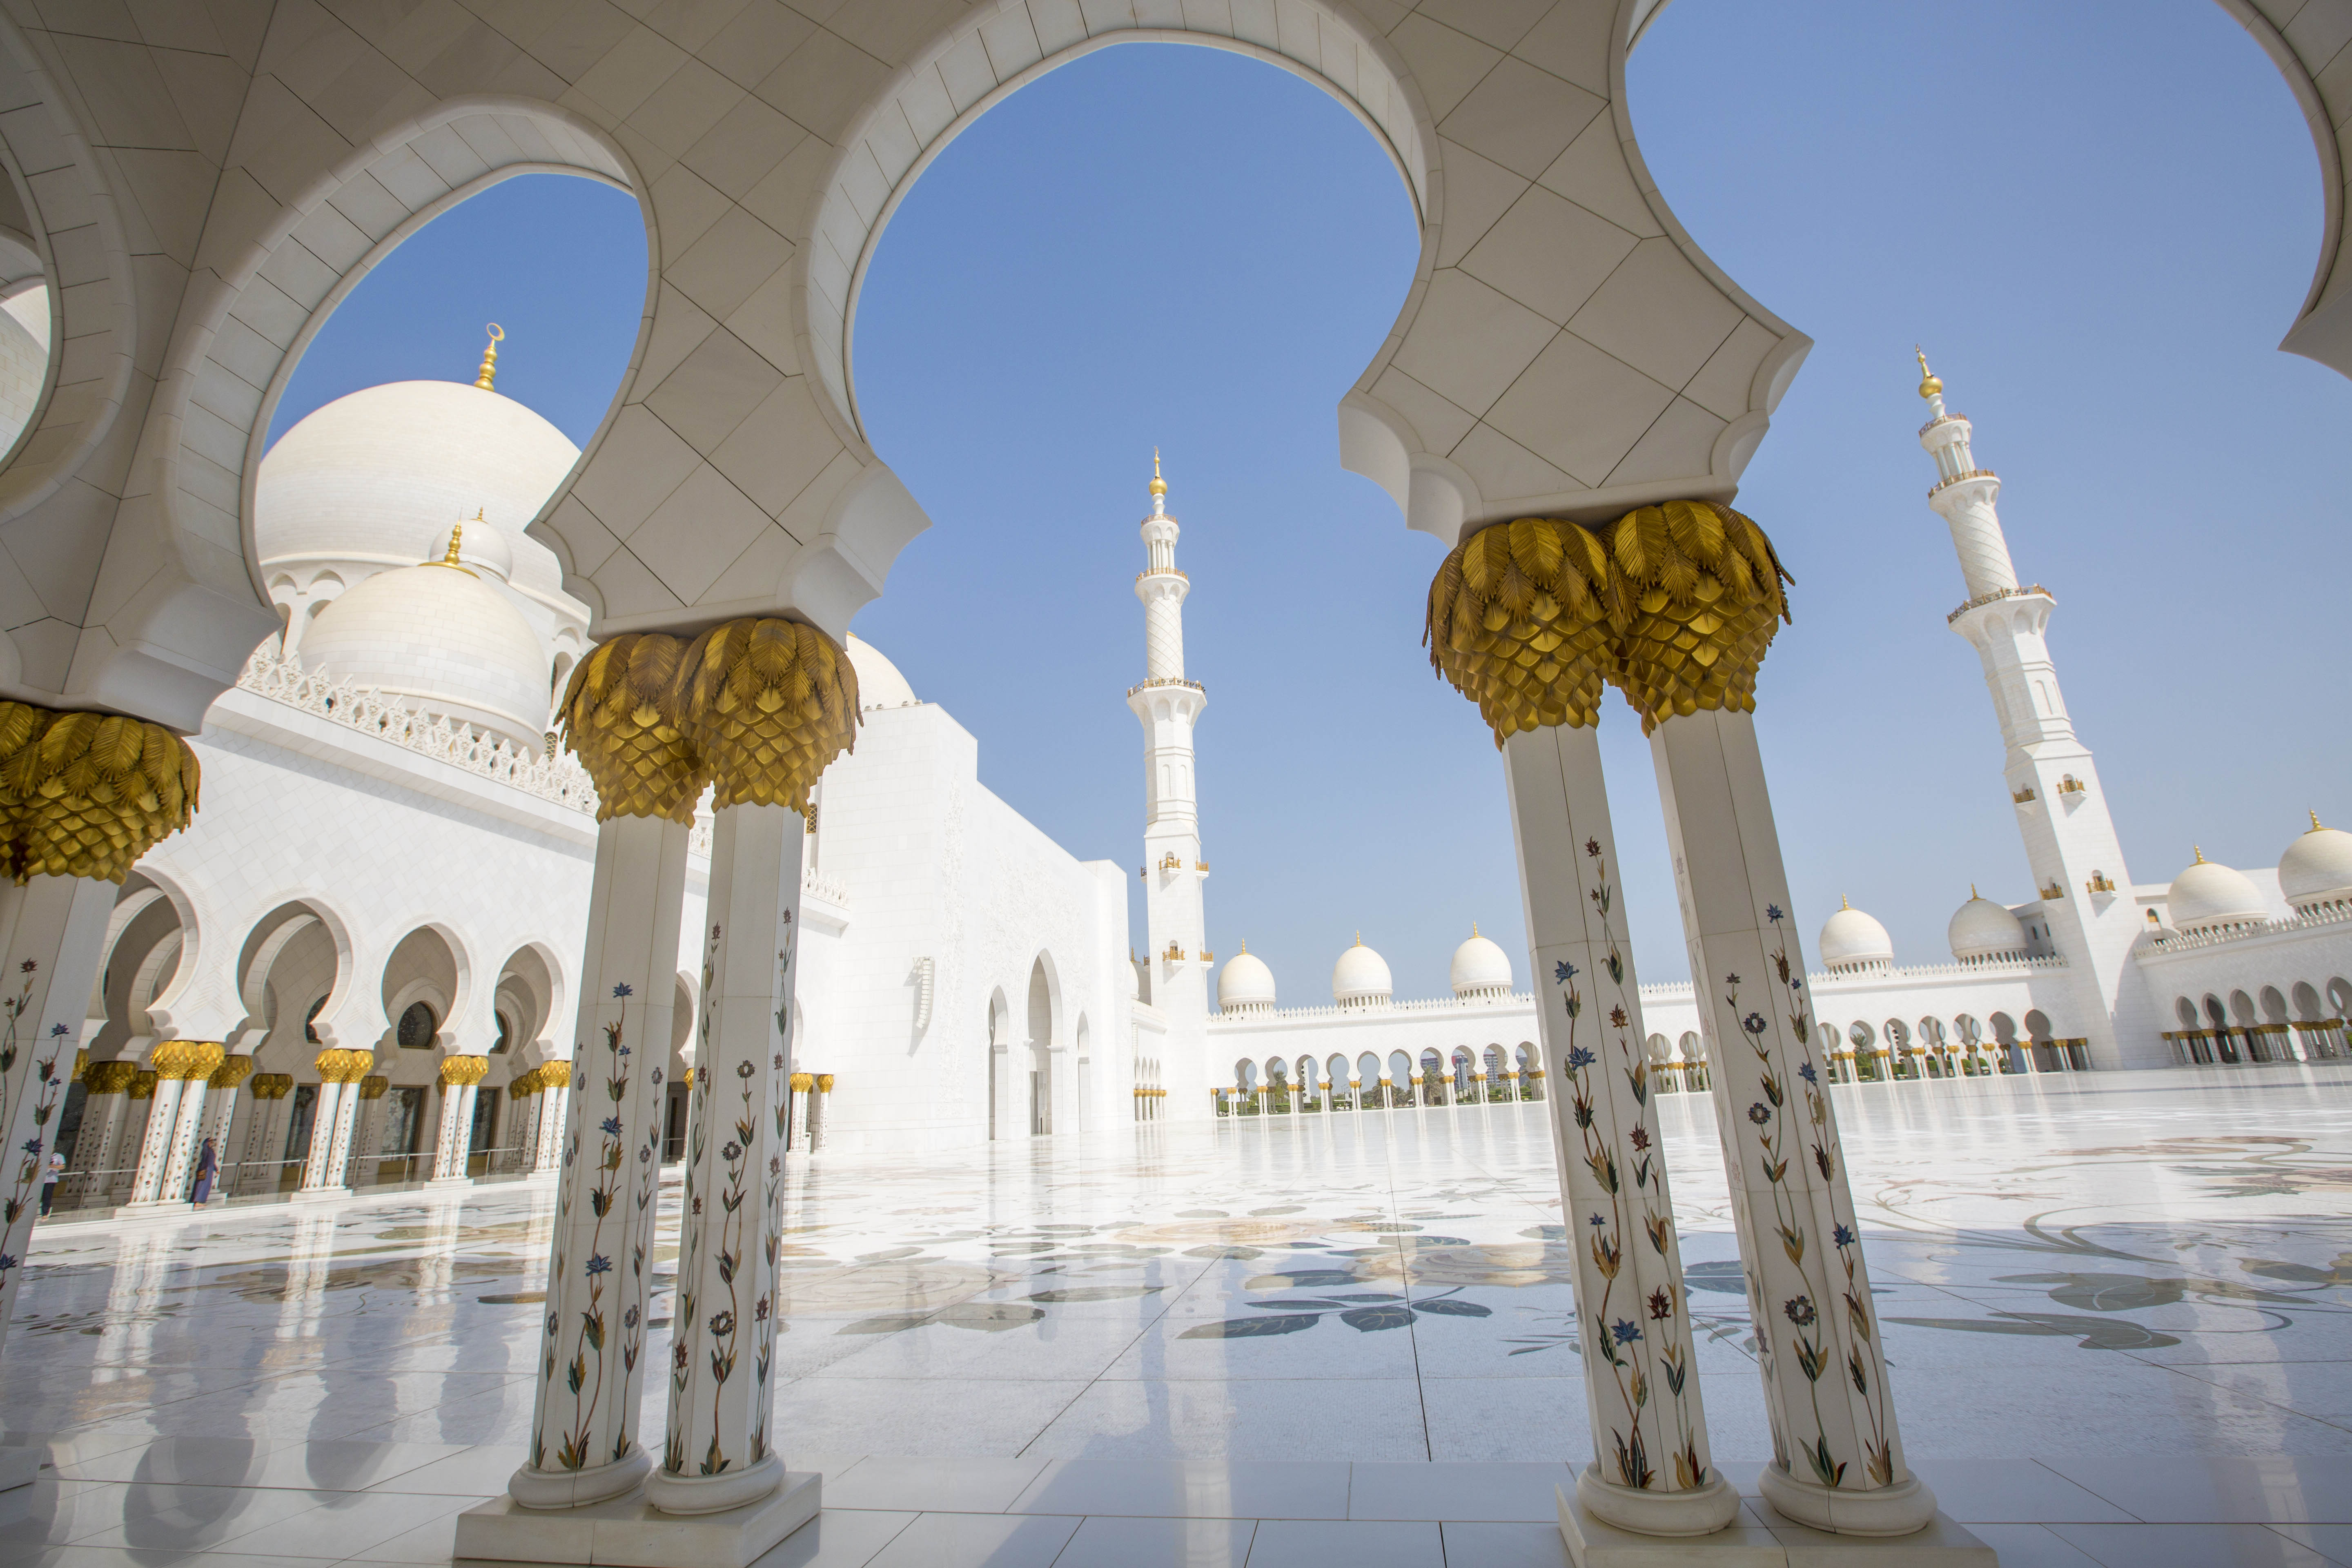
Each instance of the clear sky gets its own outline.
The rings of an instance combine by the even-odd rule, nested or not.
[[[1965,28],[1929,5],[1676,0],[1633,57],[1628,100],[1650,168],[1692,236],[1757,300],[1818,341],[1746,479],[1739,504],[1769,530],[1795,575],[1795,616],[1765,666],[1759,716],[1800,919],[1810,932],[1844,894],[1887,922],[1904,962],[1944,962],[1943,924],[1972,882],[2008,902],[2032,896],[1976,658],[1943,624],[1963,590],[1943,524],[1927,508],[1912,342],[1924,342],[2004,489],[2002,511],[2021,576],[2057,594],[2051,642],[2077,728],[2095,749],[2137,881],[2166,881],[2190,856],[2270,866],[2310,808],[2352,819],[2339,639],[2352,385],[2274,347],[2308,289],[2322,209],[2315,153],[2293,100],[2252,41],[2210,0],[1973,7]],[[1423,593],[1442,551],[1338,460],[1332,411],[1391,326],[1415,263],[1408,196],[1381,148],[1334,101],[1292,76],[1212,49],[1132,45],[1091,55],[1005,100],[950,147],[912,190],[877,248],[855,325],[857,391],[869,434],[934,519],[855,626],[980,738],[982,780],[1078,856],[1133,865],[1140,852],[1140,734],[1120,695],[1142,673],[1141,612],[1131,593],[1151,446],[1162,447],[1183,532],[1189,669],[1212,696],[1198,738],[1211,946],[1265,955],[1289,1005],[1326,1001],[1329,964],[1358,930],[1391,961],[1401,996],[1441,994],[1450,951],[1475,920],[1525,963],[1516,873],[1496,751],[1470,707],[1432,675],[1420,643]],[[509,331],[499,385],[585,441],[609,405],[643,306],[644,247],[634,200],[583,182],[533,176],[502,184],[423,230],[354,291],[299,370],[278,425],[356,386],[416,375],[470,380],[486,319]],[[1643,976],[1685,975],[1645,743],[1621,706],[1602,729]]]

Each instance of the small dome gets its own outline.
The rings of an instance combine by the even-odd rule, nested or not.
[[[1365,1006],[1387,1005],[1392,995],[1392,982],[1388,965],[1376,952],[1362,945],[1360,932],[1355,944],[1342,953],[1332,973],[1332,990],[1335,1002],[1343,1006]]]
[[[1219,973],[1218,996],[1220,1010],[1227,1013],[1271,1011],[1276,1004],[1276,982],[1269,967],[1258,957],[1249,954],[1244,944],[1241,952],[1223,964]]]
[[[342,594],[320,613],[299,646],[299,658],[310,668],[378,690],[408,707],[486,729],[535,753],[541,749],[551,704],[550,663],[538,637],[508,598],[469,570],[436,563],[375,574]]]
[[[894,664],[871,645],[852,633],[845,646],[857,678],[859,704],[862,710],[912,705],[918,700],[908,682]]]
[[[2299,837],[2282,857],[2277,870],[2282,893],[2291,906],[2298,910],[2352,899],[2352,833],[2322,826],[2314,812],[2311,829]]]
[[[1891,938],[1880,921],[1864,912],[1853,909],[1842,899],[1842,909],[1828,919],[1820,934],[1817,952],[1823,965],[1833,972],[1867,967],[1890,965],[1894,957]]]
[[[2183,932],[2263,921],[2269,918],[2268,909],[2253,883],[2236,869],[2205,860],[2200,848],[2195,851],[2196,859],[2173,880],[2166,896],[2170,926]]]
[[[1514,978],[1508,956],[1497,944],[1479,934],[1474,923],[1474,934],[1455,950],[1452,961],[1450,975],[1452,990],[1458,998],[1507,996]]]
[[[504,532],[478,514],[474,520],[437,531],[425,560],[447,563],[453,532],[458,542],[457,563],[503,582],[511,580],[515,565],[514,552]]]
[[[496,393],[457,382],[408,381],[364,388],[316,409],[286,432],[264,457],[256,482],[254,523],[257,560],[262,570],[310,562],[353,562],[395,568],[421,560],[436,540],[446,542],[447,521],[482,514],[511,551],[509,580],[532,598],[567,604],[555,553],[523,532],[579,458],[579,451],[558,428],[526,405]]]
[[[2007,908],[1979,896],[1972,887],[1970,899],[1954,914],[1948,929],[1948,938],[1953,956],[1963,963],[2024,957],[2028,950],[2026,933],[2021,921]]]

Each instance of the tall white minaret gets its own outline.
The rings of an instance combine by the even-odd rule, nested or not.
[[[1144,866],[1150,987],[1146,999],[1167,1019],[1161,1082],[1170,1091],[1168,1113],[1171,1119],[1196,1119],[1212,1114],[1207,1054],[1207,978],[1213,955],[1204,951],[1203,884],[1209,869],[1201,854],[1194,765],[1193,728],[1206,703],[1205,689],[1184,674],[1181,610],[1190,582],[1174,563],[1179,521],[1165,512],[1166,486],[1155,449],[1150,512],[1139,526],[1148,558],[1134,590],[1145,607],[1146,679],[1128,691],[1128,703],[1143,727],[1148,768]]]
[[[2154,1067],[2169,1063],[2130,952],[2142,932],[2132,885],[2092,754],[2074,731],[2044,637],[2055,600],[2041,584],[2020,586],[1996,510],[2000,481],[1972,457],[1970,421],[1946,410],[1942,384],[1920,353],[1921,393],[1931,413],[1918,437],[1937,464],[1938,477],[1927,502],[1948,523],[1968,595],[1947,623],[1978,650],[2006,745],[2005,780],[2034,878],[2039,907],[2019,910],[2029,925],[2042,925],[2048,941],[2034,947],[2066,958],[2074,992],[2073,1016],[2050,1017],[2058,1037],[2087,1037],[2095,1067]]]

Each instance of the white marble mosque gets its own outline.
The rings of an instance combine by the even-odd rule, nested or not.
[[[0,1557],[48,1568],[236,1568],[465,1561],[769,1568],[1669,1564],[2352,1564],[2352,1417],[2343,1375],[2352,1168],[2352,832],[2282,823],[2277,866],[2135,881],[2047,641],[2058,595],[2020,577],[1967,421],[1921,356],[1922,444],[1965,590],[1947,621],[1983,664],[2028,876],[1988,865],[1949,924],[1950,964],[1910,965],[1864,910],[1798,931],[1752,716],[1785,574],[1738,486],[1811,344],[1700,252],[1647,173],[1621,97],[1650,0],[577,6],[12,5],[0,26]],[[1529,942],[1525,963],[1473,929],[1441,997],[1398,999],[1381,954],[1335,939],[1329,1004],[1208,934],[1247,918],[1208,902],[1178,521],[1157,458],[1139,529],[1141,864],[1081,863],[979,784],[977,740],[848,628],[929,517],[866,437],[847,352],[875,237],[944,142],[1037,74],[1099,47],[1185,41],[1275,63],[1339,99],[1392,157],[1418,219],[1423,266],[1393,328],[1337,411],[1341,458],[1449,552],[1431,589],[1432,658],[1501,746]],[[446,207],[519,172],[571,172],[637,196],[654,270],[629,371],[585,451],[497,389],[498,333],[473,375],[366,388],[265,439],[294,365],[325,318],[390,250]],[[2327,193],[2317,274],[2282,347],[2352,374],[2343,174],[2352,0],[2231,4],[2306,114]],[[1697,986],[1643,984],[1624,928],[1593,706],[1614,687],[1649,732]]]

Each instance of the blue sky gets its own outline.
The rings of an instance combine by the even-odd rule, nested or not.
[[[1741,490],[1795,574],[1795,616],[1764,668],[1759,716],[1800,919],[1811,931],[1844,894],[1887,922],[1905,962],[1944,961],[1943,924],[1972,883],[2011,902],[2031,896],[1978,663],[1942,619],[1963,595],[1943,524],[1927,507],[1911,343],[1924,341],[1993,468],[2021,575],[2057,594],[2051,642],[2079,731],[2095,749],[2137,880],[2166,880],[2189,856],[2269,866],[2310,808],[2352,819],[2336,625],[2349,554],[2342,466],[2352,385],[2274,347],[2307,289],[2321,220],[2315,156],[2293,100],[2250,38],[2207,0],[2088,8],[1986,4],[1959,29],[1933,6],[1677,0],[1633,58],[1628,97],[1649,165],[1690,233],[1757,300],[1818,340]],[[1266,956],[1290,1005],[1325,1001],[1330,963],[1358,929],[1391,960],[1401,996],[1442,993],[1447,956],[1474,920],[1517,955],[1524,943],[1499,763],[1472,709],[1431,675],[1420,642],[1423,595],[1442,551],[1338,460],[1332,411],[1391,324],[1415,261],[1410,207],[1393,165],[1352,117],[1297,78],[1211,49],[1131,45],[1091,55],[1012,97],[950,146],[912,191],[880,243],[856,319],[856,373],[867,431],[934,519],[856,626],[979,737],[983,781],[1079,856],[1133,865],[1140,850],[1140,734],[1121,694],[1142,673],[1141,612],[1131,593],[1151,446],[1165,449],[1189,575],[1188,662],[1212,696],[1199,735],[1211,946]],[[423,230],[354,292],[299,369],[278,424],[345,390],[408,375],[470,379],[485,320],[509,331],[499,385],[584,441],[625,366],[643,296],[644,248],[634,201],[586,183],[536,176],[505,184]],[[1640,964],[1649,979],[1685,974],[1645,742],[1622,707],[1602,727]]]

